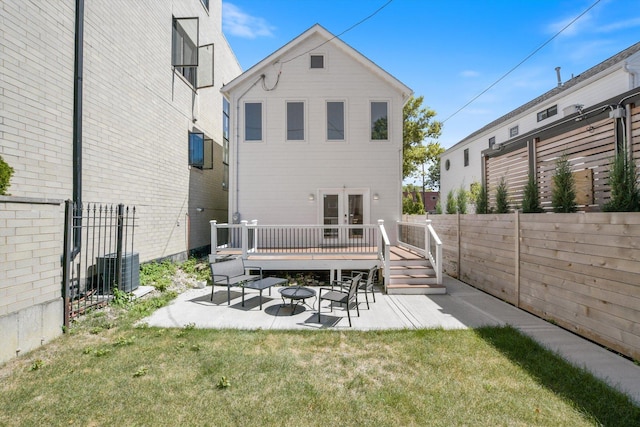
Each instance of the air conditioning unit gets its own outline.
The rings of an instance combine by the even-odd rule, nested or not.
[[[117,281],[117,253],[112,253],[96,258],[96,273],[98,277],[99,291],[102,294],[110,294],[113,287]],[[126,253],[122,255],[122,283],[117,285],[119,289],[126,292],[131,292],[139,287],[139,273],[140,269],[139,262],[139,253]]]

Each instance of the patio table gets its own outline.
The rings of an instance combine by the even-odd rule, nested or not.
[[[280,278],[273,277],[269,277],[265,278],[247,282],[242,286],[242,306],[245,307],[245,288],[260,290],[260,310],[262,310],[262,290],[269,288],[269,295],[271,295],[271,287],[277,285],[287,283],[289,280]]]

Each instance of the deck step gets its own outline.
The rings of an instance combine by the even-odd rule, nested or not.
[[[389,284],[387,287],[387,294],[394,295],[441,295],[446,294],[446,288],[444,285],[430,284],[417,284],[397,283],[395,284]]]

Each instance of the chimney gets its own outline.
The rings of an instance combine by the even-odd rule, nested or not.
[[[562,82],[560,72],[561,67],[555,67],[555,69],[557,76],[557,86],[560,87],[562,86]]]

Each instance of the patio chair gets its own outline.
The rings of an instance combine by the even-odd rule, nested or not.
[[[348,288],[342,287],[345,282],[335,282],[338,286],[339,291],[333,286],[330,288],[320,288],[319,292],[318,315],[318,321],[320,324],[321,308],[321,304],[323,300],[330,301],[332,305],[334,302],[341,303],[346,305],[347,313],[350,327],[352,326],[350,314],[350,303],[355,300],[357,313],[359,318],[359,310],[357,298],[358,293],[357,291],[361,281],[363,274],[359,273],[349,280],[349,284]]]
[[[378,267],[377,265],[366,271],[361,271],[355,270],[351,272],[351,276],[343,277],[343,280],[339,283],[344,283],[348,281],[357,274],[362,273],[362,279],[358,288],[358,293],[364,293],[367,306],[367,309],[370,309],[368,297],[368,294],[371,293],[374,303],[376,302],[375,298],[375,294],[373,289],[377,275]]]
[[[212,287],[211,302],[213,300],[215,285],[227,285],[227,296],[229,306],[230,304],[230,290],[231,286],[238,286],[251,281],[262,279],[262,269],[258,267],[245,266],[242,257],[227,259],[221,261],[209,263],[212,280]],[[259,275],[250,274],[251,270],[255,270],[259,271]]]

